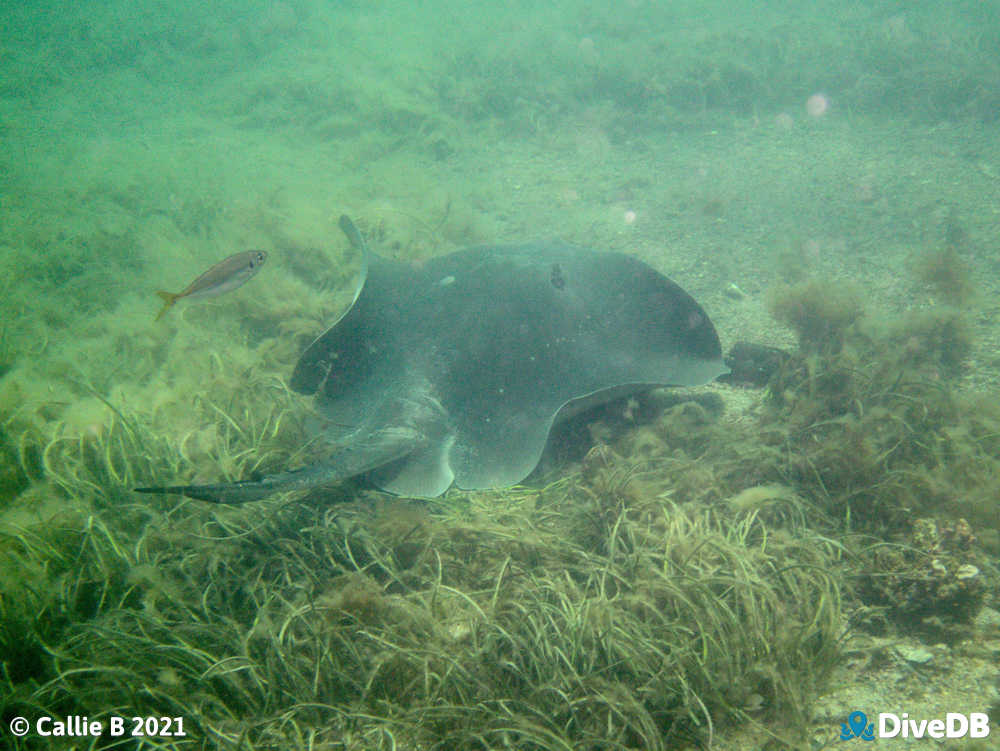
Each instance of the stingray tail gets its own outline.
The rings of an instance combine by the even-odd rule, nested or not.
[[[165,303],[157,315],[155,320],[158,321],[168,312],[182,295],[177,293],[172,293],[161,290],[157,290],[156,293]]]
[[[262,499],[274,493],[308,488],[334,481],[337,477],[327,477],[323,464],[271,475],[251,480],[233,483],[152,487],[134,488],[135,492],[153,494],[174,494],[214,503],[239,504]]]
[[[334,454],[322,463],[241,482],[220,484],[167,486],[135,488],[135,492],[154,494],[175,494],[214,503],[237,504],[259,500],[275,493],[307,489],[347,479],[385,465],[404,457],[422,445],[422,436],[411,428],[395,427],[378,431],[361,440],[353,440],[340,446]]]

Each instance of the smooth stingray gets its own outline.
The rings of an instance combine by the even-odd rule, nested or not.
[[[350,426],[339,436],[328,459],[317,465],[233,484],[144,488],[140,492],[171,493],[226,503],[255,500],[275,492],[311,487],[366,473],[373,485],[402,496],[434,497],[455,485],[466,490],[510,486],[524,480],[538,464],[553,424],[590,407],[658,386],[703,384],[726,372],[715,327],[699,304],[676,284],[633,256],[556,244],[471,247],[415,265],[370,254],[354,224],[344,216],[339,224],[363,258],[361,277],[352,306],[302,353],[289,382],[294,390],[316,396],[318,410],[334,425]]]

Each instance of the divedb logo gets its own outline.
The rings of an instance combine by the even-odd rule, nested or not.
[[[879,713],[877,723],[870,723],[865,713],[860,711],[854,711],[848,717],[847,722],[842,723],[840,738],[844,740],[860,739],[866,741],[872,741],[876,738],[929,738],[933,739],[952,738],[986,738],[990,732],[990,723],[988,715],[984,713],[971,713],[967,714],[948,712],[943,719],[939,718],[918,720],[910,718],[908,714]]]

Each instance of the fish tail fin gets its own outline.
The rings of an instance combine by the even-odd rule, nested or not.
[[[156,290],[156,294],[165,302],[163,306],[157,315],[155,320],[158,321],[167,313],[181,295],[160,290]]]

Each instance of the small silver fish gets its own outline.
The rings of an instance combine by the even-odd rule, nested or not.
[[[216,296],[238,288],[256,274],[267,258],[266,252],[261,250],[251,250],[232,255],[216,264],[200,275],[181,292],[173,293],[159,290],[155,293],[164,301],[164,305],[155,319],[160,320],[178,300],[184,298],[195,299]]]

